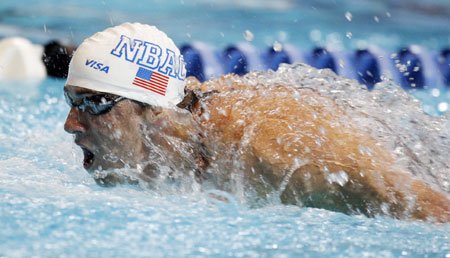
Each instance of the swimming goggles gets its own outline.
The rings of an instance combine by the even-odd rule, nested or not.
[[[92,115],[101,115],[109,112],[113,107],[116,104],[122,100],[127,99],[124,97],[111,95],[109,94],[99,94],[87,96],[82,98],[76,102],[69,96],[67,92],[64,92],[65,98],[67,103],[70,107],[74,107],[82,111],[87,112]]]

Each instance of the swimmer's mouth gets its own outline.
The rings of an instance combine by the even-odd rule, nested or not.
[[[84,156],[83,163],[83,167],[87,170],[92,166],[94,161],[94,157],[95,157],[93,153],[86,148],[82,146],[81,147],[81,148],[83,152]]]

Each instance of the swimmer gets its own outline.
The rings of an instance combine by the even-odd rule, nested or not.
[[[47,74],[49,76],[57,78],[67,78],[68,71],[70,60],[75,50],[75,46],[69,42],[53,40],[44,45],[44,50],[42,56],[42,60],[46,68]]]
[[[42,46],[33,44],[27,39],[19,37],[12,37],[10,38],[5,38],[0,40],[0,80],[40,80],[46,78],[46,72],[45,67],[41,60],[42,56],[43,48]]]
[[[401,219],[416,219],[440,222],[450,222],[450,200],[443,194],[434,190],[396,165],[393,155],[368,134],[348,123],[347,113],[329,98],[311,90],[252,82],[235,75],[228,75],[202,84],[192,77],[185,80],[184,66],[179,50],[166,34],[149,25],[125,23],[98,33],[87,39],[79,46],[72,59],[64,91],[67,101],[71,108],[64,126],[65,130],[75,136],[75,143],[81,147],[84,155],[83,166],[92,174],[124,168],[137,170],[139,179],[150,183],[163,172],[172,178],[180,170],[187,176],[194,176],[198,182],[211,181],[226,190],[226,184],[237,172],[242,178],[242,183],[257,193],[260,198],[267,198],[274,190],[279,192],[282,203],[329,209],[349,214],[386,215]],[[97,184],[107,186],[128,181],[114,172],[103,177],[96,177]]]

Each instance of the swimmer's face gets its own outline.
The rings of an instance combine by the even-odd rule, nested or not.
[[[71,108],[64,126],[65,131],[75,135],[75,142],[83,151],[84,156],[83,165],[86,170],[91,173],[98,171],[127,167],[136,168],[146,163],[154,151],[151,146],[160,146],[159,152],[169,151],[166,136],[171,133],[166,124],[167,116],[161,115],[161,110],[140,104],[131,100],[75,86],[64,86],[65,94]]]

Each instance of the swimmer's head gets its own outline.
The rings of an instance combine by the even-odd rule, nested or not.
[[[75,52],[70,64],[67,85],[75,86],[106,93],[113,94],[154,106],[167,107],[172,107],[181,102],[184,96],[185,80],[186,73],[183,59],[178,48],[166,34],[155,27],[138,23],[125,23],[118,26],[109,28],[92,36],[84,41]]]
[[[46,68],[47,74],[50,76],[60,78],[67,78],[68,70],[70,61],[75,48],[71,43],[67,42],[53,40],[45,44],[43,53],[42,60]]]
[[[76,51],[70,64],[68,79],[64,88],[66,99],[71,108],[63,129],[75,136],[75,143],[80,146],[84,155],[83,166],[89,173],[107,175],[96,179],[102,185],[112,185],[123,180],[109,173],[122,169],[138,171],[137,175],[147,179],[156,176],[161,167],[191,171],[198,151],[196,138],[199,134],[190,113],[181,108],[184,104],[185,73],[183,60],[179,50],[167,35],[152,26],[135,23],[126,23],[98,33],[85,40]]]

